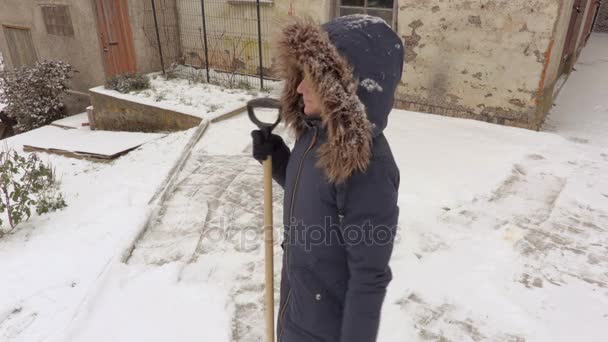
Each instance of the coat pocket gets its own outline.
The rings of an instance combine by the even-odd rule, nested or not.
[[[294,322],[299,325],[305,330],[319,336],[332,337],[338,336],[341,328],[342,314],[342,307],[325,285],[309,267],[297,266],[292,271],[293,280],[292,285],[293,296],[294,302],[292,306],[293,311],[291,316]]]

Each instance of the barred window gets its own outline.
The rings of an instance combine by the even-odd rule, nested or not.
[[[74,36],[74,31],[70,15],[69,7],[66,5],[42,5],[41,7],[44,21],[46,26],[47,33],[50,35],[67,36]]]

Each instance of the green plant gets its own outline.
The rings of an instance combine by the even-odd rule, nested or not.
[[[0,236],[13,231],[18,224],[29,219],[34,209],[40,215],[63,208],[67,206],[62,194],[58,190],[58,184],[56,180],[54,171],[51,166],[41,161],[37,155],[32,153],[24,157],[14,150],[4,146],[0,153],[0,214],[7,214],[9,227],[7,231],[0,229]],[[0,227],[5,223],[0,217]]]
[[[138,91],[142,90],[149,89],[151,85],[150,82],[150,78],[146,75],[138,73],[127,73],[123,74],[120,74],[112,77],[106,81],[105,88],[108,89],[115,90],[121,93],[128,93],[134,91]]]
[[[60,61],[42,61],[32,66],[10,69],[0,70],[0,89],[4,89],[0,94],[0,101],[7,104],[7,114],[17,120],[17,128],[22,131],[26,131],[47,125],[65,115],[65,108],[60,96],[69,89],[68,84],[73,72],[72,65]]]

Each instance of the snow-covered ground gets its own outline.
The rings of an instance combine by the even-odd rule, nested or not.
[[[128,100],[179,112],[211,120],[226,113],[244,107],[248,101],[253,98],[266,96],[277,89],[279,82],[265,80],[265,90],[261,91],[257,88],[251,87],[250,84],[256,84],[256,79],[244,80],[251,77],[240,76],[244,79],[241,83],[241,88],[228,88],[217,85],[202,82],[205,78],[205,71],[181,66],[177,74],[181,78],[168,79],[159,73],[149,74],[150,80],[150,89],[135,91],[125,94],[112,90],[106,89],[102,86],[93,88],[92,91]]]
[[[94,297],[103,280],[104,271],[120,260],[120,255],[135,237],[148,215],[148,201],[177,158],[181,147],[187,140],[190,132],[181,132],[155,141],[111,163],[97,163],[44,154],[43,159],[49,160],[57,171],[68,207],[62,211],[41,217],[35,216],[15,233],[0,240],[0,271],[2,275],[0,301],[0,341],[42,341],[65,329],[76,313],[90,298]],[[7,143],[19,149],[23,144],[32,143],[30,132],[7,139]]]
[[[472,121],[394,110],[386,133],[401,169],[400,232],[391,263],[394,275],[384,306],[379,341],[604,341],[608,333],[608,166],[608,88],[604,79],[608,72],[608,35],[594,34],[550,115],[544,132],[536,132]],[[261,167],[249,157],[249,132],[253,127],[244,115],[210,125],[180,175],[174,192],[156,209],[147,202],[159,186],[193,131],[176,133],[146,145],[112,163],[104,164],[48,156],[60,172],[69,208],[57,213],[32,219],[17,232],[0,241],[0,341],[219,341],[263,341],[263,250],[259,233],[261,222]],[[16,147],[28,141],[27,134],[8,139]],[[280,218],[280,191],[275,192],[275,218]],[[276,248],[276,275],[278,279],[280,248]],[[142,236],[136,235],[143,226],[149,227]]]
[[[4,68],[4,60],[1,52],[0,55],[0,70],[1,72]],[[4,103],[0,102],[0,112],[6,105]],[[0,89],[0,92],[2,92],[2,89]]]

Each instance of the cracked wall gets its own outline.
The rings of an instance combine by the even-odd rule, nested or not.
[[[556,32],[567,31],[568,20],[557,20],[567,15],[570,6],[563,6],[561,0],[484,0],[480,1],[452,0],[419,1],[413,0],[400,0],[398,4],[398,32],[406,44],[406,66],[403,79],[399,89],[398,106],[413,110],[477,119],[497,123],[536,129],[541,123],[545,113],[538,113],[539,104],[546,102],[545,95],[555,82],[555,60],[559,60],[563,44],[556,48]]]

